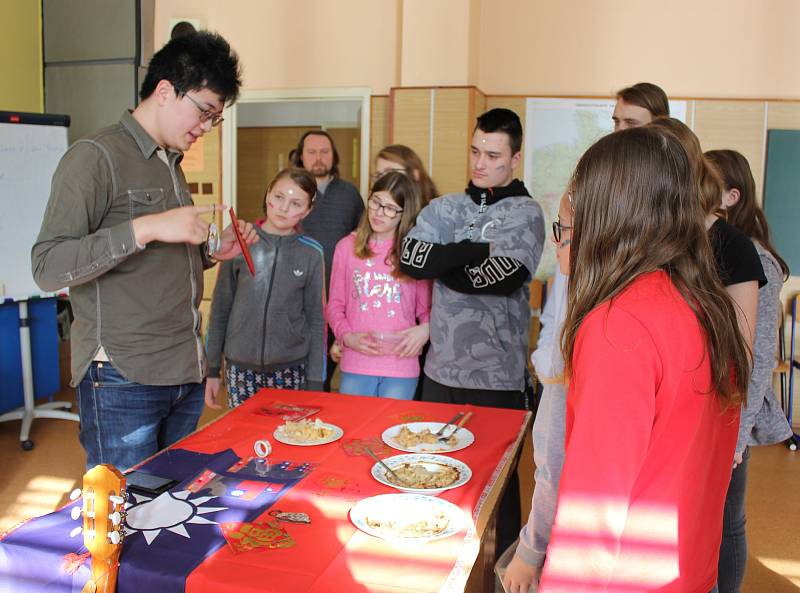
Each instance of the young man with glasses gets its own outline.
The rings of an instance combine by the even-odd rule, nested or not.
[[[541,207],[532,198],[522,182],[514,178],[514,169],[521,161],[522,127],[518,116],[508,109],[493,109],[478,117],[470,148],[471,180],[465,192],[446,195],[433,201],[423,209],[405,241],[400,270],[414,278],[435,278],[430,325],[430,347],[425,364],[422,391],[422,400],[521,409],[525,408],[526,363],[530,322],[529,283],[539,263],[544,241],[544,225]],[[498,518],[498,551],[502,551],[517,537],[520,523],[519,489],[515,471],[503,497]]]
[[[213,265],[206,245],[210,227],[203,216],[213,212],[213,206],[194,206],[180,163],[184,151],[221,121],[222,108],[237,98],[241,81],[237,56],[221,36],[204,32],[173,39],[153,56],[140,91],[141,103],[131,112],[124,112],[119,122],[75,143],[63,157],[54,175],[51,194],[32,256],[33,276],[44,291],[56,291],[68,286],[75,319],[72,329],[72,383],[77,389],[80,417],[80,440],[86,452],[88,468],[104,462],[126,469],[194,431],[203,407],[206,360],[200,333],[199,305],[203,292],[203,270]],[[240,253],[231,228],[222,233],[220,248],[213,257],[225,260]],[[251,225],[240,225],[250,243],[255,239]]]

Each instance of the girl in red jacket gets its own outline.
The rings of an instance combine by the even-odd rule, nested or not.
[[[562,335],[567,382],[566,454],[554,527],[540,586],[540,592],[635,591],[708,593],[716,582],[723,506],[737,434],[739,404],[747,386],[749,367],[745,344],[737,326],[735,310],[717,275],[689,160],[678,140],[659,129],[636,128],[603,137],[583,155],[574,173],[571,193],[572,221],[568,311]]]

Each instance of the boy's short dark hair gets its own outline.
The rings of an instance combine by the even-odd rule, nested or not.
[[[668,98],[665,92],[658,86],[652,83],[645,82],[641,82],[631,86],[620,90],[617,94],[617,98],[628,104],[634,105],[648,110],[654,119],[660,117],[667,117],[670,115]]]
[[[154,54],[149,64],[147,73],[140,89],[140,99],[145,100],[152,94],[160,80],[168,80],[179,94],[207,88],[219,96],[223,103],[233,103],[238,97],[241,84],[241,72],[237,55],[223,37],[215,33],[203,31],[173,38]]]
[[[502,108],[494,108],[484,113],[478,117],[475,129],[479,129],[486,133],[501,132],[508,135],[512,156],[520,151],[522,147],[523,130],[519,116],[514,112],[508,109]]]

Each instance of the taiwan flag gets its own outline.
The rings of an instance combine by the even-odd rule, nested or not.
[[[126,505],[125,529],[117,587],[117,593],[183,593],[187,577],[198,566],[227,543],[220,525],[252,522],[261,516],[286,492],[306,476],[313,469],[310,464],[291,462],[267,462],[259,458],[241,459],[231,449],[215,454],[206,454],[180,449],[171,449],[150,460],[137,469],[143,472],[176,479],[180,482],[169,491],[154,497],[130,493]],[[90,561],[80,533],[70,538],[70,533],[82,523],[70,517],[73,507],[83,504],[80,499],[57,511],[29,521],[0,539],[0,593],[80,593],[91,574]]]

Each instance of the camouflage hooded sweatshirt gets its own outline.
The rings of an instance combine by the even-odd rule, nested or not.
[[[470,184],[465,193],[450,194],[434,200],[420,212],[416,224],[404,241],[401,270],[414,278],[435,278],[430,323],[431,348],[426,359],[425,374],[433,380],[447,386],[480,390],[523,390],[530,321],[529,292],[528,284],[539,263],[544,240],[544,225],[541,207],[530,195],[521,180],[514,180],[508,186],[485,189]]]

